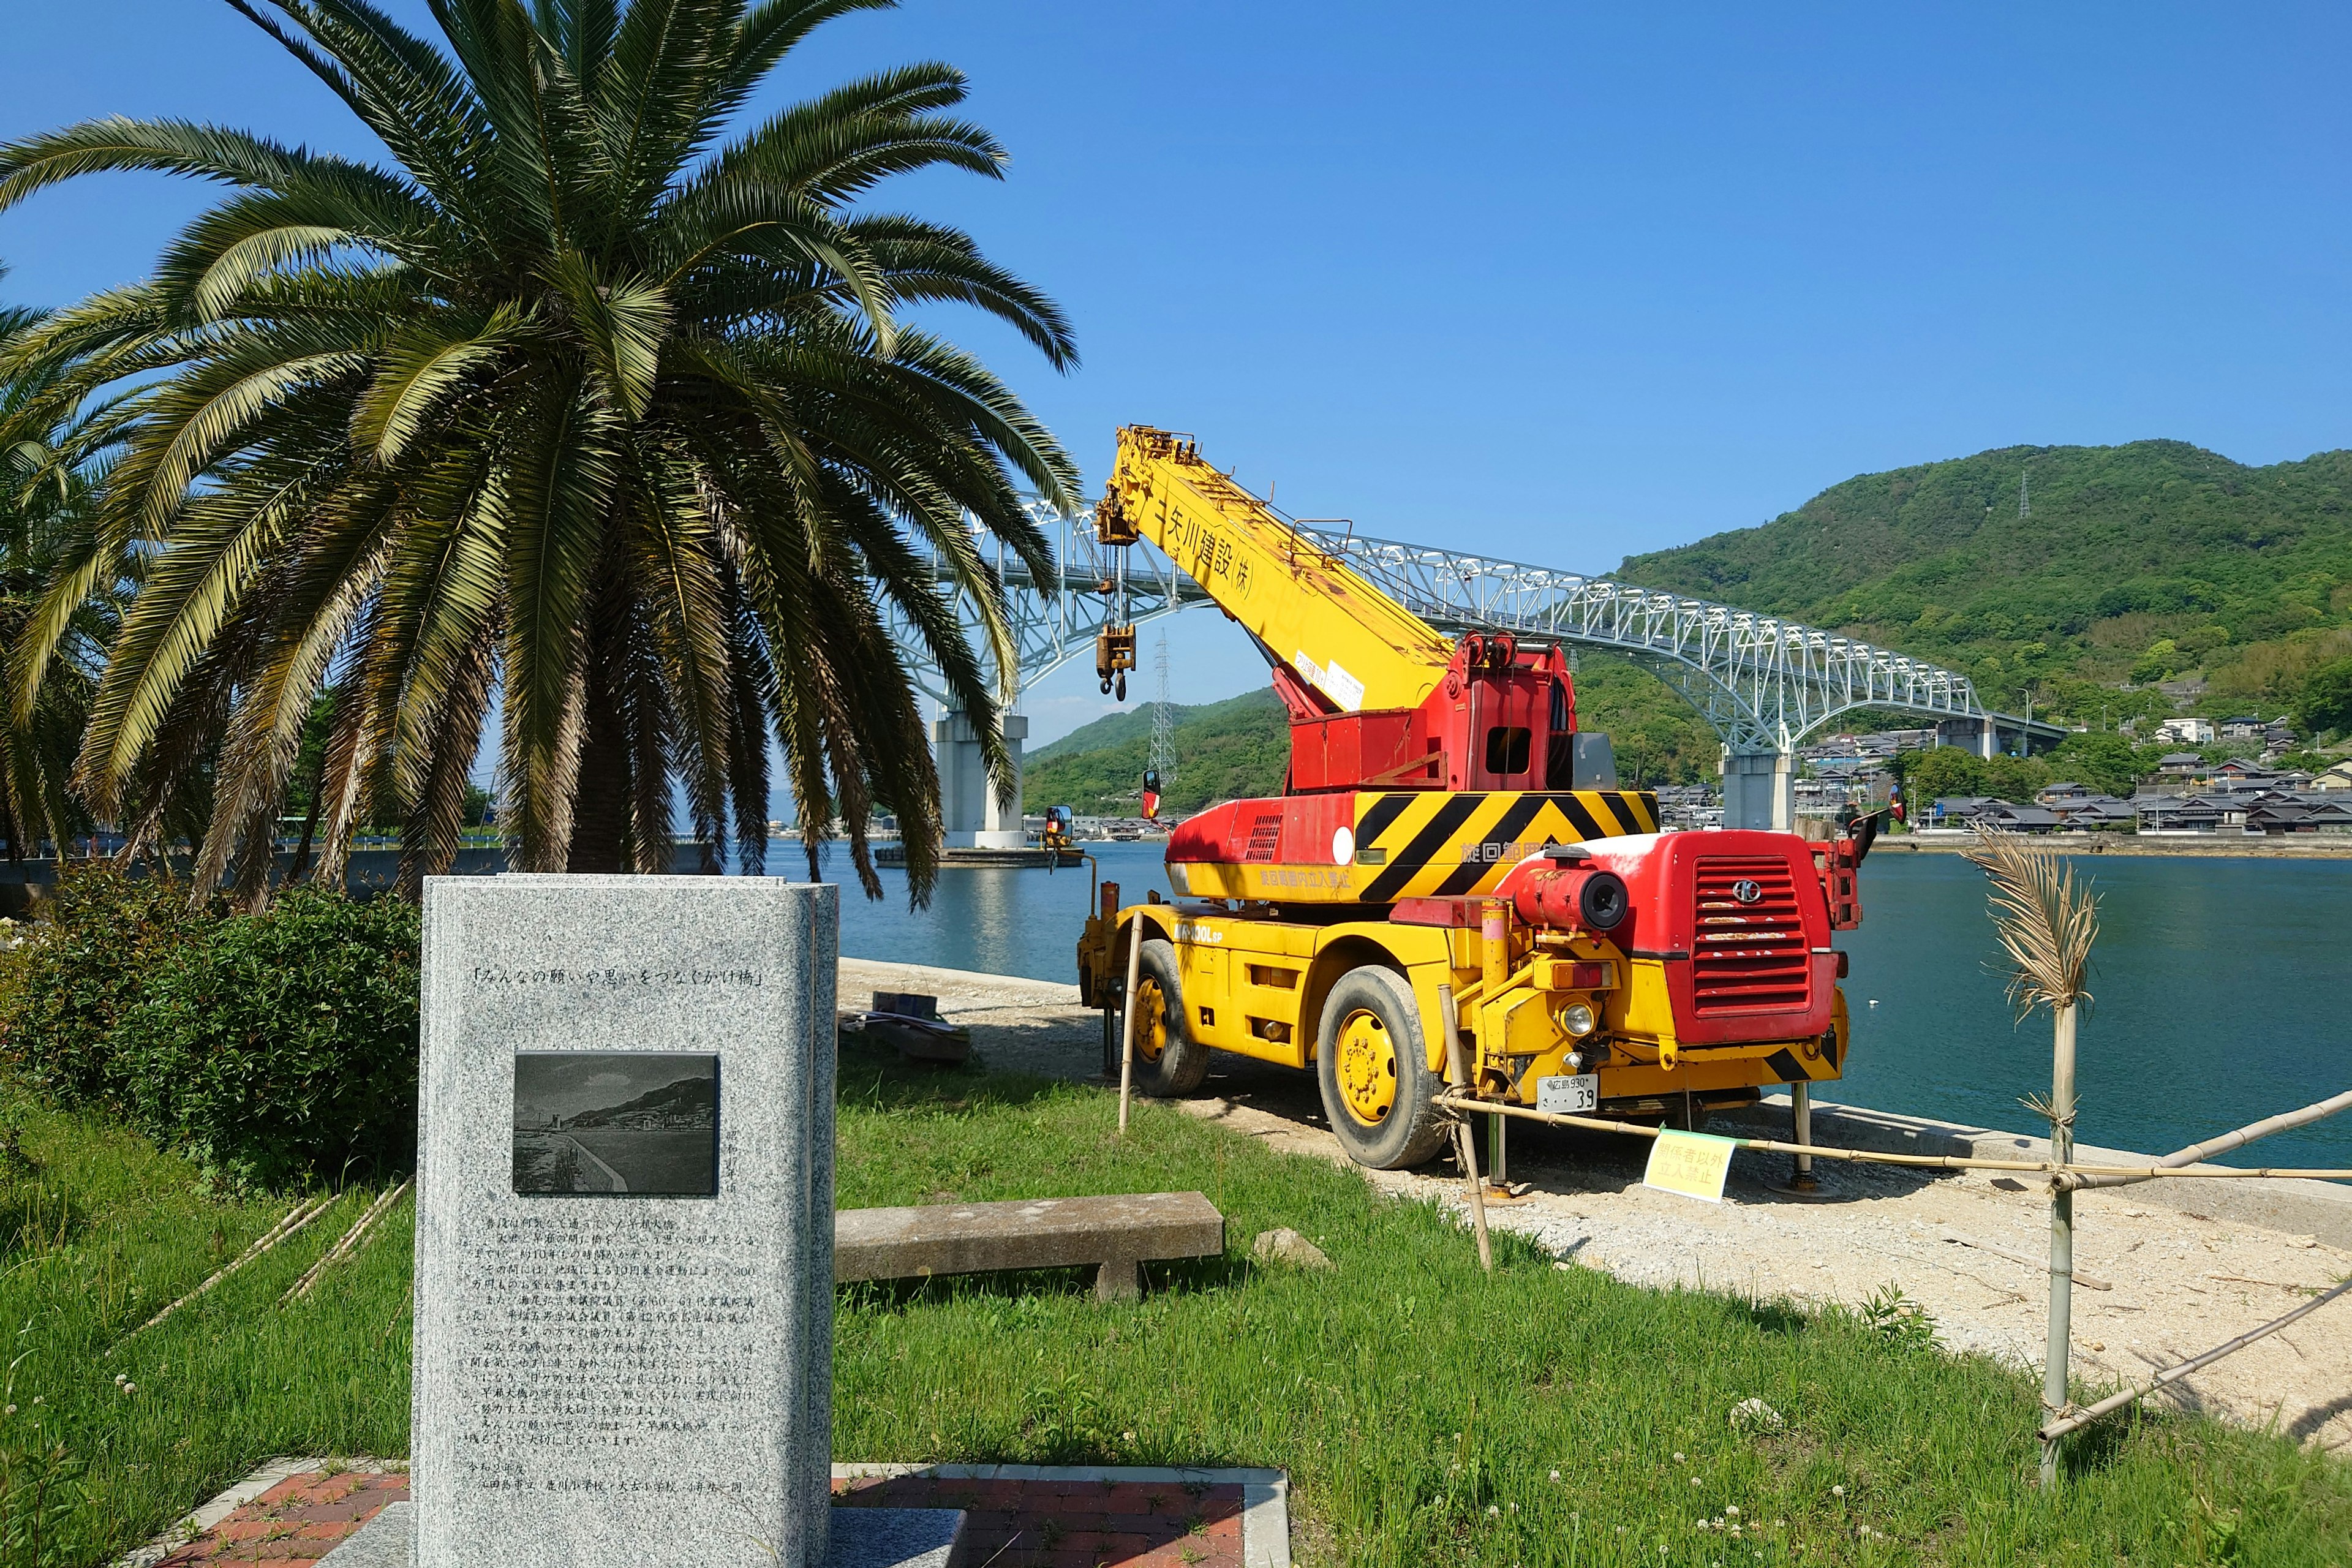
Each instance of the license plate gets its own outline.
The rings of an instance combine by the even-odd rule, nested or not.
[[[1585,1075],[1545,1077],[1538,1079],[1536,1109],[1546,1113],[1588,1114],[1598,1109],[1598,1074]]]

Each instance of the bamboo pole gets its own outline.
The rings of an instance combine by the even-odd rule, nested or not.
[[[2352,1089],[2297,1110],[2270,1117],[2163,1157],[2157,1164],[2168,1168],[2190,1165],[2233,1150],[2275,1132],[2304,1126],[2352,1108]],[[2070,1188],[2099,1188],[2119,1186],[2154,1178],[2143,1176],[2080,1176],[2069,1173],[2058,1179]]]
[[[184,1305],[208,1292],[252,1261],[277,1247],[306,1227],[337,1201],[339,1194],[329,1194],[309,1203],[299,1203],[227,1266],[224,1266],[186,1294],[168,1304],[152,1318],[124,1336],[125,1341],[159,1324]]]
[[[2063,1436],[2132,1403],[2287,1326],[2352,1290],[2352,1279],[2347,1279],[2291,1311],[2194,1358],[2163,1370],[2144,1382],[2046,1424],[2036,1435],[2046,1444],[2053,1444]]]
[[[1915,1155],[1797,1143],[1765,1138],[1727,1139],[1741,1149],[1855,1163],[1886,1163],[1915,1168],[1954,1170],[1987,1170],[2017,1173],[2120,1175],[2139,1178],[2352,1180],[2352,1168],[2232,1167],[2172,1168],[2158,1166],[2058,1165],[2047,1161],[2011,1161],[1954,1155]],[[1660,1136],[1661,1128],[1621,1121],[1538,1110],[1529,1107],[1475,1099],[1450,1092],[1437,1097],[1435,1103],[1449,1109],[1498,1114],[1557,1125],[1652,1138]]]
[[[2043,1403],[2052,1418],[2061,1418],[2070,1405],[2071,1312],[2073,1273],[2074,1191],[2060,1176],[2052,1182],[2050,1281]],[[2053,1060],[2051,1110],[2051,1146],[2053,1163],[2063,1166],[2072,1160],[2077,1008],[2068,1004],[2053,1009]],[[2040,1465],[2044,1488],[2056,1485],[2059,1437],[2044,1437]]]
[[[282,1307],[307,1295],[328,1268],[347,1257],[353,1255],[379,1217],[409,1188],[410,1183],[405,1179],[382,1194],[328,1251],[281,1297],[278,1304]]]
[[[1123,1139],[1129,1125],[1136,1023],[1135,996],[1139,976],[1139,958],[1144,921],[1139,916],[1133,921],[1125,988],[1122,996],[1122,1041],[1118,1130]]]
[[[1477,1166],[1474,1136],[1468,1120],[1456,1115],[1454,1123],[1458,1153],[1465,1176],[1481,1270],[1491,1274],[1493,1268],[1491,1242],[1484,1203],[1483,1186]],[[1468,1070],[1460,1038],[1458,1006],[1451,984],[1441,984],[1438,991],[1441,1023],[1445,1032],[1446,1058],[1449,1085],[1457,1095],[1468,1088]]]
[[[2137,1178],[2168,1178],[2305,1180],[2337,1183],[2352,1180],[2352,1167],[2337,1171],[2294,1166],[2210,1166],[2175,1171],[2165,1166],[2055,1166],[2045,1159],[1977,1159],[1971,1154],[1881,1154],[1875,1150],[1839,1150],[1816,1142],[1787,1142],[1780,1138],[1727,1138],[1727,1142],[1767,1154],[1811,1154],[1812,1159],[1843,1159],[1850,1163],[1873,1163],[1876,1166],[1911,1166],[1921,1171],[2011,1171],[2027,1175],[2054,1175],[2065,1170],[2076,1175],[2134,1175]],[[1580,1126],[1599,1133],[1629,1133],[1636,1138],[1656,1138],[1659,1130],[1637,1121],[1612,1121],[1605,1117],[1572,1117],[1570,1113],[1442,1093],[1436,1102],[1449,1110],[1475,1110],[1559,1126]]]

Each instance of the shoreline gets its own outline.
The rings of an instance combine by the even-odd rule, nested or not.
[[[2171,858],[2237,858],[2289,859],[2352,860],[2352,836],[2305,836],[2305,840],[2253,837],[2239,839],[2195,837],[2147,838],[2135,835],[2062,832],[2026,836],[2034,843],[2046,845],[2069,854]],[[1961,854],[1973,846],[1973,837],[1960,833],[1950,839],[1922,840],[1915,835],[1882,836],[1872,846],[1871,853]]]

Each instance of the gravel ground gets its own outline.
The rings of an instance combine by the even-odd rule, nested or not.
[[[1646,1141],[1519,1124],[1511,1130],[1507,1174],[1524,1195],[1488,1205],[1490,1224],[1531,1237],[1568,1267],[1597,1268],[1633,1284],[1714,1289],[1758,1298],[1857,1304],[1889,1284],[1922,1305],[1948,1345],[2037,1369],[2046,1329],[2047,1201],[2023,1179],[1977,1172],[1929,1174],[1886,1166],[1823,1167],[1817,1173],[1826,1201],[1796,1202],[1769,1190],[1788,1173],[1783,1157],[1740,1152],[1721,1205],[1689,1200],[1641,1186]],[[2205,1350],[2284,1313],[2352,1272],[2352,1255],[2305,1237],[2135,1203],[2126,1191],[2078,1194],[2074,1334],[2076,1375],[2094,1384],[2119,1384]],[[841,1005],[863,1008],[874,988],[936,993],[943,1017],[972,1028],[976,1058],[990,1068],[1077,1079],[1098,1079],[1103,1063],[1100,1015],[1078,1008],[1076,986],[845,958],[839,969]],[[2352,1450],[2352,1302],[2340,1301],[2168,1391],[2175,1402],[2333,1450]],[[1184,1108],[1287,1151],[1344,1160],[1325,1124],[1311,1076],[1220,1054],[1201,1096]],[[1366,1173],[1382,1189],[1464,1210],[1460,1175],[1445,1164],[1417,1173]]]

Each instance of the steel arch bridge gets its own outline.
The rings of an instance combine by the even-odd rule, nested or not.
[[[2064,734],[2058,727],[1990,711],[1967,678],[1948,668],[1799,623],[1688,596],[1467,552],[1357,536],[1350,528],[1308,520],[1293,523],[1305,540],[1332,553],[1423,620],[1447,633],[1502,632],[1623,656],[1657,674],[1709,721],[1731,756],[1788,758],[1805,737],[1841,715],[1861,710],[1896,710],[1947,724],[1969,723],[1988,752],[2000,731],[2047,741]],[[995,561],[1006,588],[1019,659],[1011,688],[1017,691],[1093,649],[1097,635],[1108,625],[1140,623],[1211,602],[1205,591],[1148,542],[1119,550],[1097,543],[1090,512],[1070,517],[1037,501],[1029,509],[1053,544],[1059,576],[1042,584],[1026,565],[1000,548]],[[944,686],[909,626],[893,627],[924,689],[946,703]],[[979,624],[968,603],[961,606],[968,627]]]

